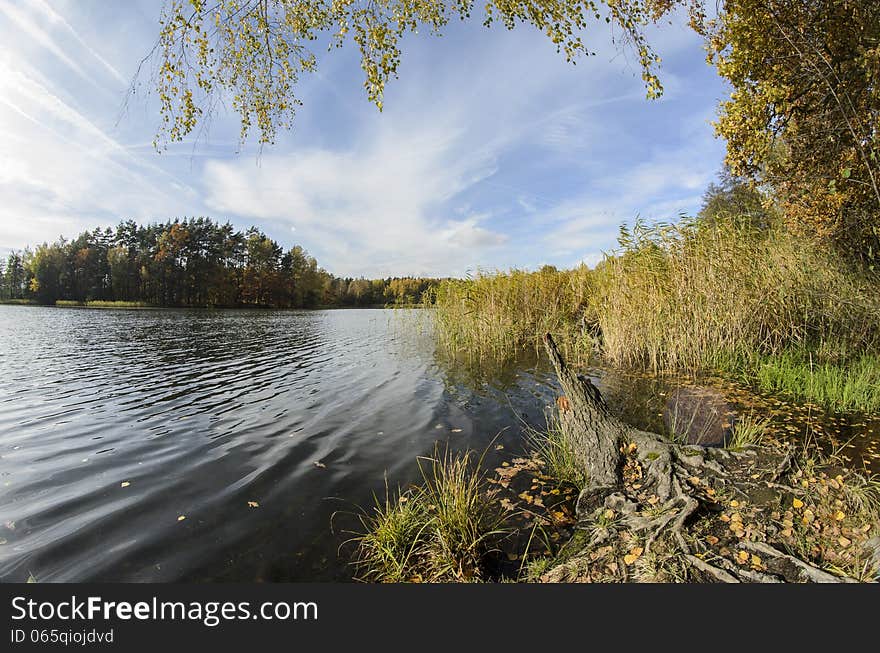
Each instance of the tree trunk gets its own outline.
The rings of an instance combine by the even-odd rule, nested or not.
[[[546,334],[544,340],[546,349],[555,370],[564,394],[558,401],[560,424],[567,438],[573,445],[587,474],[590,489],[617,487],[620,483],[621,447],[625,437],[633,429],[613,416],[597,389],[588,378],[578,375],[567,366],[550,334]]]

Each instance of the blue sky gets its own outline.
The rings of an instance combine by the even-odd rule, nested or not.
[[[381,115],[366,99],[355,48],[319,53],[319,72],[301,80],[299,95],[304,102],[292,129],[260,154],[254,146],[239,147],[237,116],[219,115],[202,141],[179,144],[158,155],[151,144],[158,122],[158,110],[146,91],[126,100],[126,91],[140,61],[156,38],[161,1],[107,2],[100,0],[0,0],[0,201],[0,253],[131,218],[143,222],[203,214],[244,227],[255,224],[286,247],[303,244],[327,270],[340,275],[462,275],[479,268],[535,267],[548,263],[562,267],[595,262],[615,244],[619,225],[640,215],[650,220],[668,220],[698,210],[702,193],[720,169],[725,144],[714,137],[711,122],[728,91],[706,61],[699,39],[680,24],[653,29],[651,39],[663,59],[661,77],[667,92],[661,101],[647,101],[635,59],[613,47],[606,27],[597,25],[586,37],[599,54],[568,65],[547,40],[530,28],[486,30],[479,21],[453,22],[444,38],[419,35],[406,39],[399,79],[390,83]]]

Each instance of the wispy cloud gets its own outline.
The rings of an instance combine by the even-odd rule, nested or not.
[[[29,0],[29,4],[45,19],[54,25],[60,26],[64,32],[72,38],[78,46],[79,46],[96,60],[122,85],[126,85],[128,82],[118,70],[109,62],[94,48],[89,45],[66,19],[56,11],[44,0]]]
[[[704,65],[699,40],[685,30],[659,31],[653,36],[663,57],[667,94],[662,102],[647,103],[636,62],[610,48],[574,67],[565,63],[543,36],[528,29],[486,31],[476,23],[453,24],[442,40],[420,36],[406,39],[400,78],[389,85],[382,115],[364,100],[356,52],[334,52],[322,59],[320,74],[304,79],[299,93],[305,102],[292,133],[281,134],[277,145],[256,156],[250,147],[236,155],[237,117],[219,116],[206,143],[176,145],[160,157],[149,147],[159,117],[150,98],[138,98],[120,123],[115,122],[124,97],[125,79],[154,41],[158,27],[152,2],[106,3],[95,0],[55,4],[44,0],[0,1],[0,39],[9,44],[0,61],[0,249],[18,247],[129,218],[145,221],[204,214],[245,226],[255,222],[285,246],[301,243],[329,270],[344,275],[459,274],[481,267],[594,264],[615,242],[618,225],[639,215],[654,219],[673,219],[680,210],[693,210],[722,157],[708,124],[723,86]],[[111,34],[101,28],[109,23],[120,27]]]
[[[97,85],[96,81],[71,57],[58,46],[48,32],[31,19],[29,15],[16,3],[6,0],[0,0],[0,13],[4,14],[14,25],[26,35],[31,38],[53,55],[68,68],[93,85]]]
[[[282,156],[266,155],[257,162],[247,159],[209,161],[205,168],[204,183],[208,205],[212,210],[296,227],[296,236],[314,251],[324,253],[338,273],[384,275],[410,270],[414,273],[439,274],[454,267],[466,267],[479,249],[501,244],[505,237],[481,225],[487,216],[472,214],[455,218],[444,204],[496,172],[495,158],[488,152],[471,152],[462,145],[460,132],[427,127],[416,130],[390,128],[357,147],[343,151],[310,150]]]

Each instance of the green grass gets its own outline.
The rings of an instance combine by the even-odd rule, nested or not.
[[[756,446],[760,444],[766,433],[769,420],[761,418],[749,413],[738,418],[733,428],[732,434],[725,444],[725,448],[735,451],[740,451],[750,446]]]
[[[587,485],[587,477],[582,460],[579,456],[576,445],[566,435],[556,415],[547,415],[547,427],[542,431],[526,426],[526,438],[529,445],[546,464],[547,473],[560,485],[569,484],[580,490]]]
[[[796,351],[785,351],[778,355],[766,355],[749,362],[744,370],[740,370],[740,376],[753,382],[761,391],[788,396],[799,401],[814,403],[828,409],[840,412],[858,411],[875,413],[880,411],[880,356],[873,354],[863,354],[848,362],[822,362],[813,358],[810,352]]]
[[[62,307],[78,307],[85,306],[84,302],[73,300],[58,300],[55,302],[55,306]]]
[[[359,579],[376,582],[463,582],[486,580],[484,564],[493,547],[493,540],[505,534],[504,518],[488,497],[479,461],[472,460],[472,454],[453,455],[446,451],[442,455],[435,451],[435,457],[419,460],[424,483],[393,495],[387,489],[384,500],[377,499],[373,509],[361,515],[362,533],[353,538],[357,546],[356,563]]]
[[[0,300],[0,304],[11,305],[35,305],[38,303],[34,300],[28,299],[4,299]]]

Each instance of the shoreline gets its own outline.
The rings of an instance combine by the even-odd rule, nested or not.
[[[32,300],[0,300],[0,306],[20,306],[67,309],[97,309],[120,310],[184,310],[207,311],[219,310],[266,311],[311,311],[334,310],[376,310],[399,309],[421,309],[427,307],[417,304],[395,305],[372,304],[361,306],[320,305],[308,307],[280,307],[249,305],[233,306],[183,306],[139,305],[135,303],[119,302],[101,302],[97,303],[60,301],[53,304],[42,304]]]

